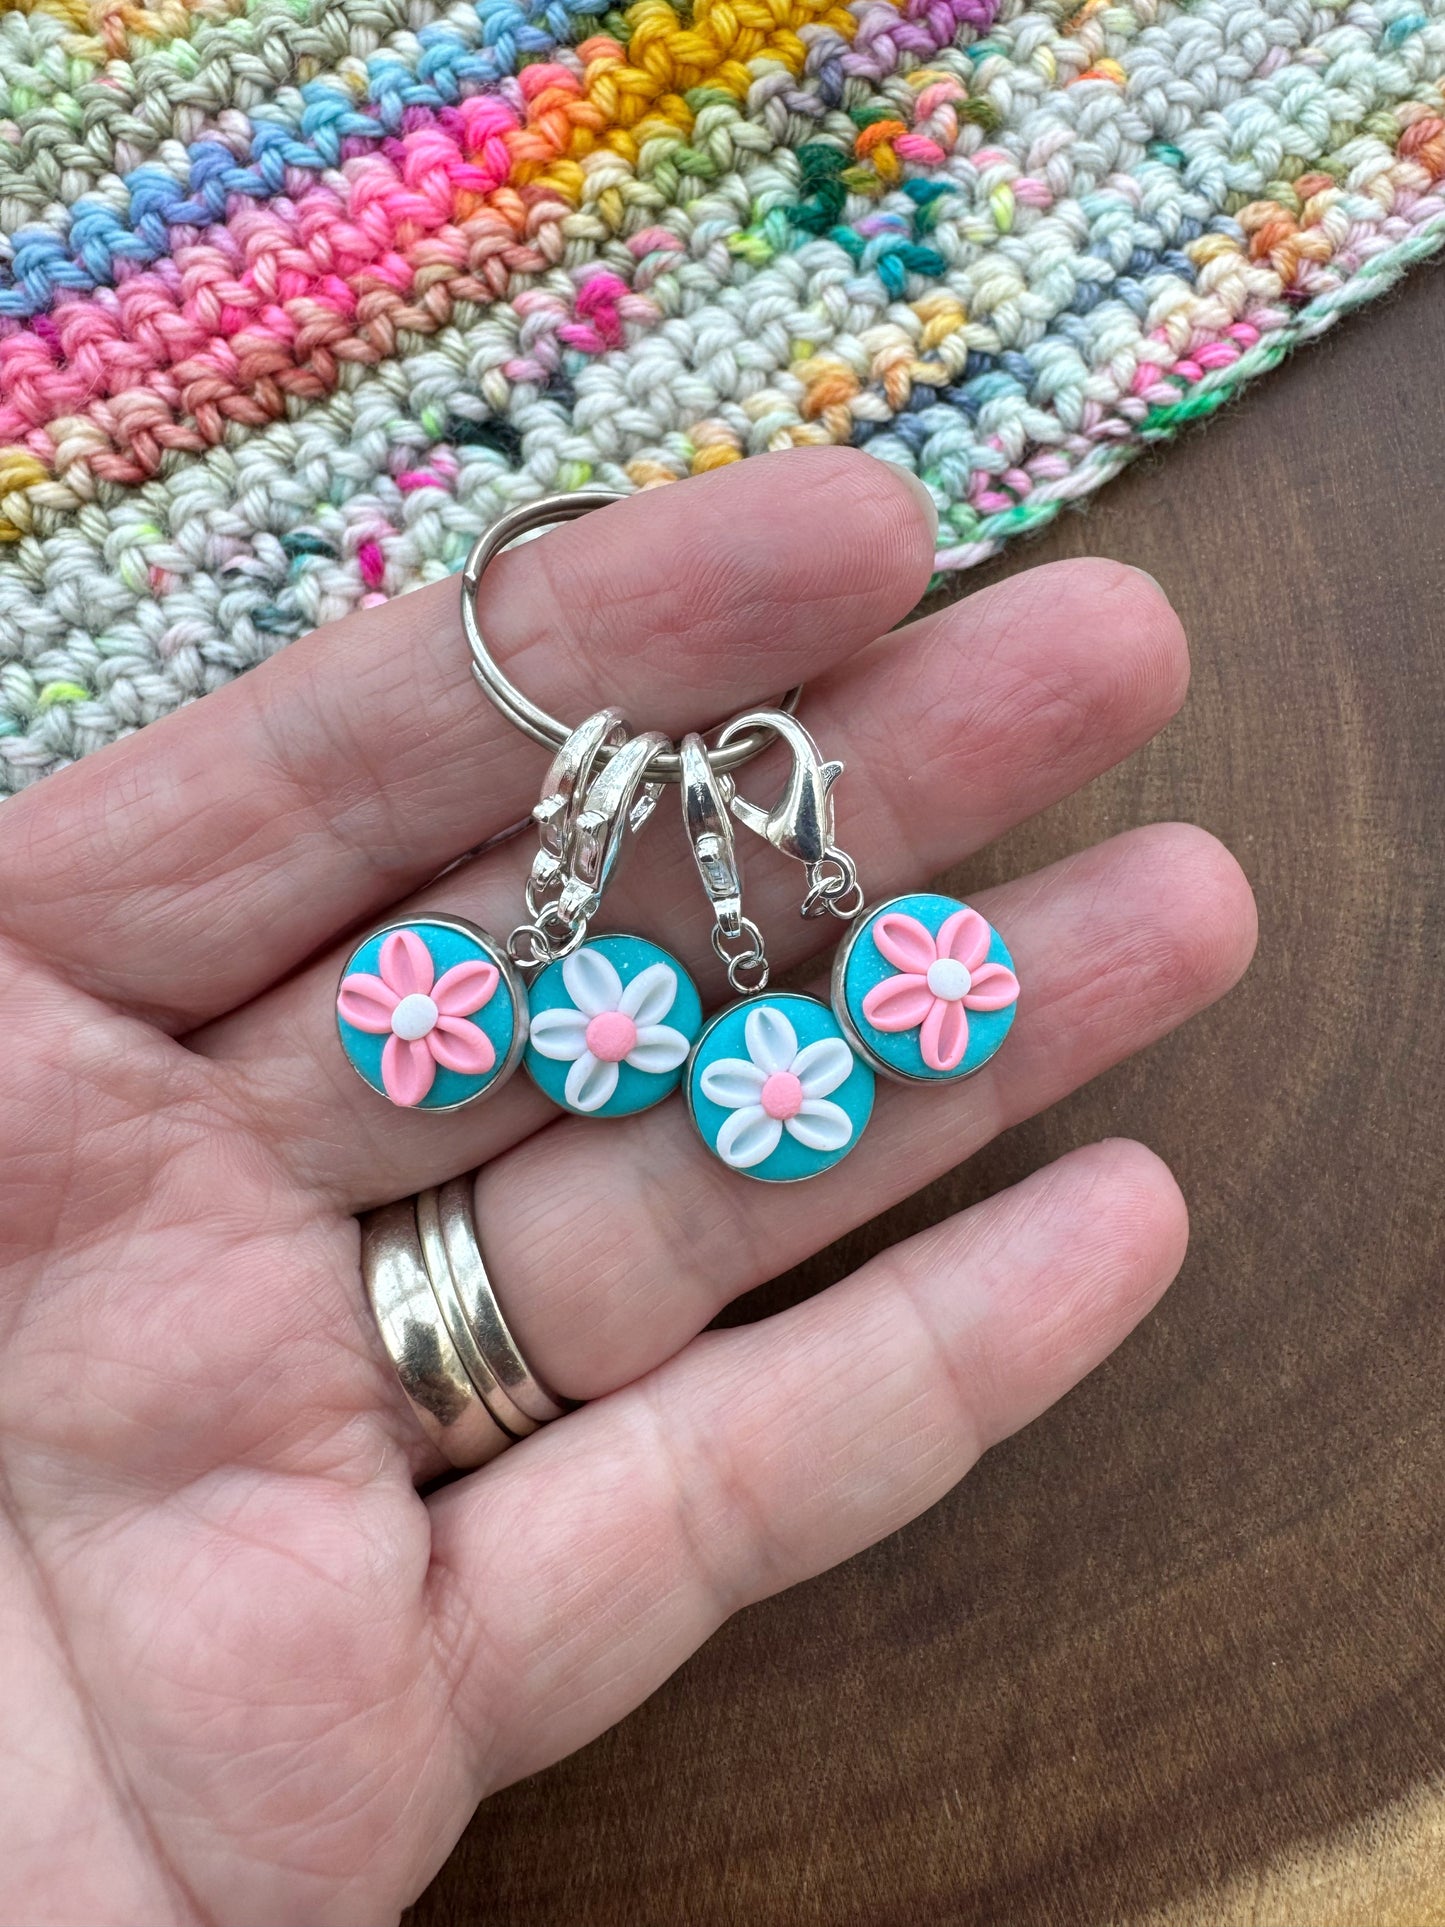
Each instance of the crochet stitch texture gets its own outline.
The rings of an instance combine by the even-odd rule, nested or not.
[[[925,477],[940,508],[940,568],[965,568],[1056,513],[1385,286],[1445,239],[1445,0],[1083,0],[645,0],[606,14],[555,0],[10,0],[0,24],[0,791],[10,790],[215,686],[313,626],[457,569],[475,533],[513,503],[590,483],[635,490],[799,442],[854,442]]]

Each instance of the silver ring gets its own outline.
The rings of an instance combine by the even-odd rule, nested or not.
[[[473,1337],[495,1382],[501,1387],[510,1403],[538,1426],[556,1419],[568,1409],[565,1403],[544,1387],[524,1358],[511,1333],[490,1282],[480,1248],[472,1204],[473,1177],[465,1175],[442,1186],[436,1195],[441,1232],[452,1273]]]
[[[409,1199],[373,1212],[361,1221],[361,1265],[367,1293],[382,1339],[404,1392],[423,1430],[453,1467],[470,1471],[498,1455],[514,1441],[487,1411],[458,1352],[434,1294],[420,1244],[414,1200]]]
[[[484,570],[510,544],[526,534],[573,519],[626,498],[618,493],[596,489],[543,498],[510,510],[477,539],[468,556],[462,576],[462,619],[473,660],[474,674],[486,694],[518,729],[545,748],[558,750],[573,732],[519,691],[498,665],[481,631],[476,609],[476,596]],[[739,767],[768,747],[773,732],[757,727],[737,735],[723,749],[709,748],[709,760],[714,770],[723,774]],[[658,751],[644,772],[648,781],[680,782],[681,760],[674,750]],[[792,714],[802,693],[802,684],[793,687],[773,706]],[[605,745],[600,753],[605,758],[612,753]]]
[[[463,1289],[473,1281],[459,1276],[452,1263],[441,1225],[437,1190],[419,1193],[415,1202],[417,1231],[429,1278],[449,1332],[472,1382],[493,1420],[514,1439],[524,1437],[537,1429],[538,1421],[530,1417],[513,1402],[491,1368],[478,1340],[469,1312],[472,1293]]]

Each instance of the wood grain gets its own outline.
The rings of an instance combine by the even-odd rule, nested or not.
[[[1445,271],[1429,272],[1272,378],[1207,431],[1135,469],[1092,507],[986,573],[1093,551],[1149,568],[1180,608],[1193,642],[1196,678],[1185,715],[1148,752],[968,866],[957,887],[988,883],[1150,818],[1202,822],[1239,854],[1259,893],[1263,937],[1253,974],[1219,1010],[1026,1127],[747,1305],[748,1315],[832,1280],[884,1245],[1104,1133],[1137,1135],[1172,1162],[1194,1210],[1192,1256],[1165,1304],[1111,1362],[908,1531],[820,1581],[741,1616],[636,1716],[579,1756],[489,1802],[412,1918],[415,1927],[737,1927],[741,1923],[968,1923],[973,1927],[1392,1925],[1445,1920],[1445,1088],[1445,857],[1445,574],[1439,473],[1445,421],[1437,348]]]

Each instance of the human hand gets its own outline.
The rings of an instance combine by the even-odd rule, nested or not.
[[[728,1302],[891,1204],[1224,992],[1251,955],[1253,904],[1233,859],[1196,829],[1140,829],[974,901],[1007,935],[1025,991],[1000,1057],[953,1089],[880,1088],[873,1125],[844,1166],[801,1187],[754,1185],[707,1157],[677,1103],[608,1125],[559,1115],[519,1076],[491,1103],[448,1115],[399,1112],[364,1090],[336,1048],[334,985],[356,927],[399,906],[439,905],[504,932],[515,919],[530,850],[503,844],[427,888],[440,867],[527,813],[545,758],[476,694],[449,581],[318,633],[196,706],[47,781],[0,810],[0,959],[6,1059],[0,1125],[0,1675],[7,1712],[0,1792],[9,1820],[0,1909],[11,1920],[349,1922],[391,1919],[437,1869],[480,1797],[580,1746],[643,1699],[736,1608],[831,1565],[910,1519],[1104,1357],[1163,1290],[1183,1255],[1185,1210],[1167,1171],[1138,1145],[1095,1145],[885,1254],[822,1296],[753,1326],[698,1336]],[[1187,679],[1179,625],[1147,577],[1100,561],[1032,570],[890,635],[927,583],[932,529],[920,495],[882,464],[845,450],[770,457],[612,507],[500,559],[485,582],[487,633],[529,694],[570,719],[607,700],[676,735],[806,677],[808,726],[847,765],[839,823],[874,899],[915,886],[1135,750],[1174,713]],[[477,1219],[508,1320],[538,1374],[584,1407],[423,1501],[416,1488],[443,1470],[404,1401],[363,1301],[354,1213],[478,1165]],[[603,923],[656,935],[720,998],[706,906],[677,826],[662,824],[609,895]],[[780,968],[803,963],[830,934],[796,917],[796,876],[761,852],[748,891]]]

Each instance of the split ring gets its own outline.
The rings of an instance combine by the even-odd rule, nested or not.
[[[462,617],[478,683],[497,707],[520,731],[542,746],[556,751],[572,732],[517,689],[495,659],[481,629],[476,609],[477,592],[485,569],[505,549],[524,535],[573,519],[626,498],[612,491],[593,489],[547,498],[512,509],[480,536],[469,553],[462,576]],[[708,759],[715,773],[725,773],[738,768],[763,751],[773,738],[773,730],[754,726],[733,736],[723,748],[708,748]],[[681,780],[681,760],[675,749],[658,751],[645,767],[644,780],[677,783]],[[803,685],[793,686],[774,706],[790,714],[795,711]],[[599,753],[599,761],[609,758],[613,747],[604,744]]]

